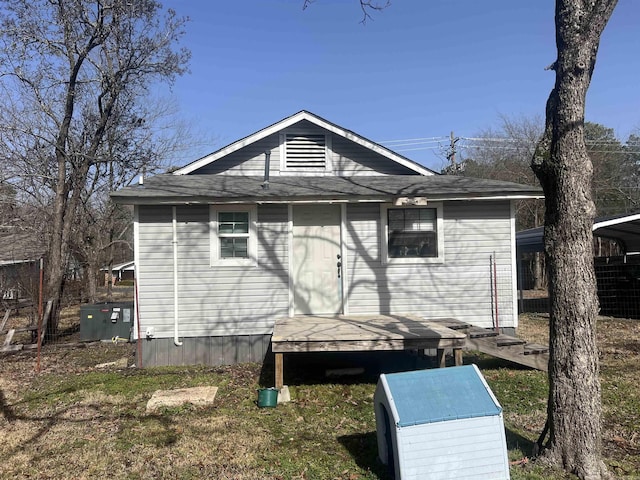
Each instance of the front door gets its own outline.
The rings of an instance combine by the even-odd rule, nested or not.
[[[294,314],[337,314],[342,312],[341,275],[339,271],[340,255],[340,224],[341,214],[339,205],[295,205],[293,209],[293,240],[292,248]]]

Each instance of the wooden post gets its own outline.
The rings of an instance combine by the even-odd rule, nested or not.
[[[284,385],[283,378],[283,353],[275,353],[275,388],[280,389]]]
[[[438,348],[440,349],[437,349],[437,364],[439,368],[444,368],[446,365],[446,358],[445,351],[446,350]]]
[[[463,364],[463,354],[462,349],[458,348],[456,348],[455,350],[454,348],[455,365],[458,366],[464,365]]]

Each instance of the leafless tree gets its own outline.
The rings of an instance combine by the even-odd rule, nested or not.
[[[119,146],[141,142],[150,112],[146,98],[150,86],[156,82],[172,82],[176,76],[185,72],[190,52],[177,47],[186,21],[171,10],[163,12],[161,5],[152,0],[3,0],[1,14],[0,69],[3,104],[1,116],[4,161],[11,161],[18,167],[24,195],[35,199],[50,211],[49,221],[40,228],[49,241],[46,281],[47,297],[53,301],[55,315],[51,324],[55,329],[70,251],[83,202],[110,162],[116,162],[122,170],[135,171],[143,160],[138,157],[112,158],[109,142],[116,139]]]

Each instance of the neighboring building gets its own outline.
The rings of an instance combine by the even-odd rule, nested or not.
[[[40,259],[44,256],[46,248],[41,240],[29,232],[21,232],[14,228],[0,232],[0,300],[10,300],[14,301],[37,294],[39,286],[39,269]]]
[[[514,200],[541,197],[540,189],[506,182],[440,175],[384,147],[306,111],[301,111],[171,173],[145,179],[142,185],[128,187],[112,194],[115,202],[135,205],[134,235],[139,317],[144,365],[205,363],[214,364],[263,360],[276,319],[307,314],[380,314],[412,313],[431,318],[454,317],[482,327],[495,326],[499,310],[499,326],[511,331],[517,327]]]
[[[112,275],[111,279],[113,286],[125,280],[127,281],[134,280],[135,276],[135,260],[125,262],[113,265],[111,268]],[[109,281],[109,267],[104,267],[100,269],[104,274],[105,287],[107,286]]]

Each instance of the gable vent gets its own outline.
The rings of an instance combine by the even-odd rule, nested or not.
[[[326,149],[326,138],[324,134],[285,134],[285,156],[287,169],[325,170],[327,166]]]

